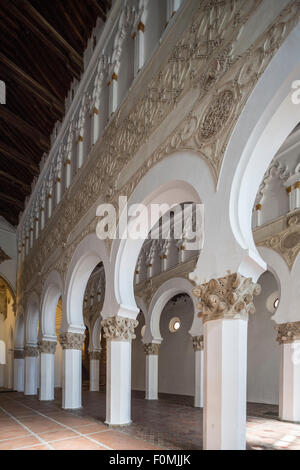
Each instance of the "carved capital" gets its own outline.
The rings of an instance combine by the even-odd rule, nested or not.
[[[54,341],[50,341],[42,340],[38,342],[38,348],[40,353],[51,354],[55,354],[56,350],[57,342]]]
[[[146,343],[148,344],[144,344],[144,351],[146,355],[157,355],[159,354],[160,344],[154,343]]]
[[[130,341],[136,338],[134,331],[138,324],[139,321],[123,317],[112,317],[102,321],[102,324],[104,332],[104,337],[108,340],[113,341],[111,340],[120,341]]]
[[[212,279],[208,283],[197,286],[193,289],[193,293],[199,300],[198,306],[199,310],[198,318],[202,318],[203,322],[224,318],[227,319],[247,319],[249,314],[255,314],[255,309],[253,302],[253,296],[259,295],[261,291],[261,287],[253,282],[251,278],[246,278],[238,273],[234,273],[222,278]]]
[[[68,333],[61,333],[59,339],[61,345],[64,350],[66,349],[81,350],[82,350],[84,342],[85,336],[84,334],[66,332]]]
[[[198,351],[203,351],[204,347],[204,339],[203,335],[199,336],[196,336],[192,338],[193,342],[193,348],[195,352]]]
[[[281,344],[293,343],[294,341],[299,340],[300,340],[300,322],[295,322],[291,323],[287,323],[278,325],[276,327],[277,333],[278,331],[277,337],[277,341]]]
[[[38,357],[39,351],[37,346],[25,346],[24,351],[24,356],[27,357]]]
[[[90,353],[89,351],[89,356],[90,360],[100,360],[101,354],[101,352],[99,351],[91,351]]]
[[[14,359],[24,359],[24,351],[23,349],[21,350],[14,350]]]

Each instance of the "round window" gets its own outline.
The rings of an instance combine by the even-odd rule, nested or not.
[[[181,326],[181,322],[179,318],[175,317],[173,318],[172,318],[169,324],[169,328],[170,332],[174,333],[178,331],[179,330]]]

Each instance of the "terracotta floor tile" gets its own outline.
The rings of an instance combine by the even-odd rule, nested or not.
[[[108,426],[103,424],[104,423],[91,423],[93,424],[76,427],[76,430],[81,433],[87,435],[85,434],[95,433],[101,431],[105,431],[109,430],[109,428]]]
[[[109,447],[115,450],[153,450],[158,448],[148,443],[138,439],[136,439],[121,432],[112,430],[112,431],[105,433],[101,433],[95,434],[91,437],[99,442],[104,444]]]
[[[20,448],[37,444],[40,444],[40,441],[32,436],[28,437],[27,437],[15,439],[0,443],[0,450],[11,450]]]
[[[38,446],[28,447],[21,450],[45,450],[49,451],[49,448],[47,446],[43,445],[36,445]]]
[[[75,438],[57,442],[58,443],[52,443],[51,445],[57,450],[105,450],[105,448],[87,439],[82,437],[77,437],[79,438]]]
[[[57,430],[39,434],[38,432],[39,437],[40,437],[47,442],[50,442],[67,438],[78,437],[78,434],[74,433],[74,432],[64,428],[60,429],[62,430]]]

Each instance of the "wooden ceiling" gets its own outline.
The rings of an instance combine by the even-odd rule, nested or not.
[[[111,6],[111,0],[0,0],[0,79],[6,83],[6,105],[0,105],[0,214],[15,226],[18,222],[18,213],[24,209],[24,199],[30,193],[32,180],[39,170],[39,163],[44,153],[49,151],[51,134],[56,121],[64,117],[64,102],[74,76],[78,79],[83,71],[83,53],[98,16],[104,21]]]

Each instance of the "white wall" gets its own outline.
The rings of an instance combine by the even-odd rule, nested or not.
[[[187,297],[179,299],[174,306],[172,301],[168,302],[161,314],[160,326],[160,330],[163,340],[160,348],[158,368],[158,387],[159,393],[164,393],[194,396],[194,352],[192,344],[192,339],[188,332],[191,327],[193,319],[193,308],[192,301]],[[137,339],[133,342],[132,355],[132,389],[137,390],[145,390],[145,354],[144,354],[140,331],[142,325],[139,325],[136,331]],[[178,317],[181,321],[181,327],[179,331],[175,333],[169,332],[169,322],[174,317]]]
[[[248,333],[248,373],[247,396],[247,401],[251,402],[273,404],[278,404],[279,396],[279,382],[280,352],[279,345],[276,340],[275,322],[271,319],[272,313],[268,311],[266,304],[267,299],[273,292],[278,290],[276,280],[270,272],[266,272],[257,280],[262,287],[262,292],[254,301],[256,309],[256,313],[249,318]]]
[[[4,262],[0,264],[0,273],[9,283],[12,288],[16,291],[16,280],[17,258],[17,247],[16,232],[15,228],[8,223],[3,217],[0,217],[0,246],[2,249],[11,259]]]

